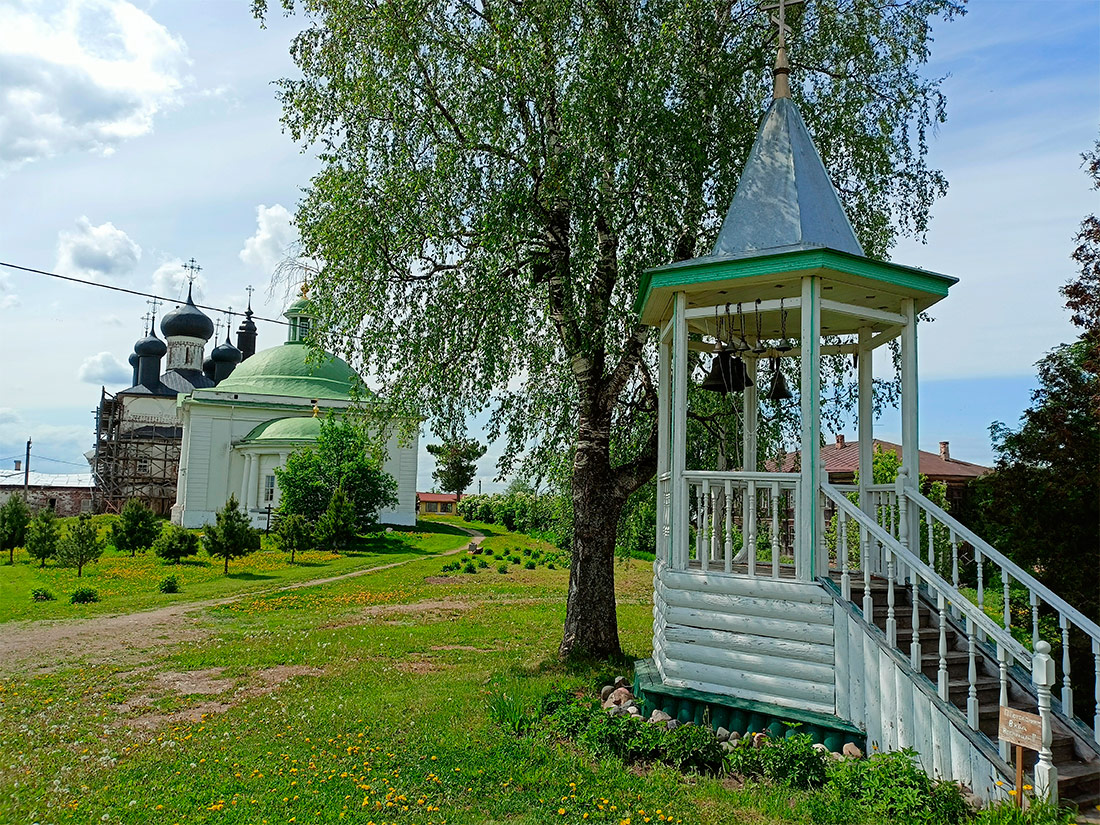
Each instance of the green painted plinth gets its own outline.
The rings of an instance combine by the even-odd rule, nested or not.
[[[822,743],[831,751],[838,752],[849,742],[866,751],[865,733],[839,717],[749,700],[663,684],[655,663],[650,659],[635,662],[634,696],[644,700],[648,710],[659,709],[683,723],[708,724],[716,731],[720,726],[744,736],[749,733],[764,732],[776,738],[807,732],[814,743]]]

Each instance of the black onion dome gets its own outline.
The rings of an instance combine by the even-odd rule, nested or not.
[[[166,344],[150,331],[150,334],[136,343],[134,351],[135,355],[139,357],[148,356],[160,358],[164,356],[167,351]]]
[[[210,358],[214,363],[240,363],[242,359],[242,354],[240,350],[227,340],[214,348],[211,353]]]
[[[136,351],[131,353],[128,359],[129,366],[136,368],[138,364],[139,356]]]
[[[166,338],[181,336],[209,340],[214,332],[214,324],[193,302],[190,285],[186,303],[165,315],[161,322],[161,331]]]
[[[215,374],[215,363],[211,356],[207,356],[203,361],[202,372],[206,377],[212,380]]]

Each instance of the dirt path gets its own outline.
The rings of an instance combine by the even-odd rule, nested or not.
[[[175,604],[159,608],[124,614],[111,614],[80,619],[50,620],[9,624],[0,628],[0,676],[22,671],[52,669],[77,657],[84,657],[121,664],[134,662],[153,649],[178,642],[199,639],[206,633],[194,614],[208,607],[225,604],[271,592],[278,592],[331,583],[402,566],[419,559],[410,559],[327,577],[314,579],[240,593],[232,596]],[[476,530],[457,527],[474,538],[483,538],[484,534]],[[462,547],[439,554],[443,556],[458,554],[467,548]]]

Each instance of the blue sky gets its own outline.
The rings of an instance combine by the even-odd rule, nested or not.
[[[262,31],[242,3],[108,0],[5,3],[0,3],[0,260],[79,275],[128,287],[178,296],[183,283],[179,262],[193,256],[204,266],[200,286],[207,302],[241,308],[248,283],[257,286],[256,311],[276,317],[285,301],[283,291],[268,291],[270,273],[294,235],[290,215],[316,164],[282,133],[272,80],[294,72],[287,50],[298,23],[274,15]],[[964,18],[938,26],[928,74],[946,77],[949,118],[933,139],[932,160],[950,179],[950,193],[937,205],[926,245],[906,239],[893,251],[893,260],[958,276],[962,280],[921,331],[921,447],[950,439],[954,456],[983,463],[992,460],[987,428],[994,419],[1014,423],[1030,399],[1035,360],[1073,334],[1056,289],[1074,274],[1068,255],[1078,223],[1098,205],[1080,168],[1080,154],[1095,142],[1100,121],[1100,3],[1092,0],[976,0]],[[142,300],[0,270],[0,460],[21,454],[27,436],[35,439],[38,470],[73,471],[90,444],[100,384],[118,390],[129,383],[121,366],[141,332]],[[897,440],[897,416],[888,414],[876,425],[876,435]],[[282,328],[260,324],[261,348],[283,340]],[[431,458],[421,453],[420,488],[431,488]],[[496,450],[491,449],[479,471],[490,490]]]

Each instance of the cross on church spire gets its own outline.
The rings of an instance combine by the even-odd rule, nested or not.
[[[193,257],[181,265],[183,269],[187,270],[189,283],[193,283],[199,271],[203,268],[198,264]]]
[[[153,316],[150,312],[146,312],[141,318],[145,324],[145,333],[147,337],[150,333],[151,327],[151,320]]]
[[[778,0],[775,4],[761,7],[761,11],[768,13],[770,23],[776,26],[777,30],[778,44],[776,61],[773,73],[773,98],[790,97],[789,76],[789,66],[786,54],[786,36],[791,32],[791,28],[787,25],[785,12],[787,7],[804,3],[804,0]]]
[[[248,293],[248,299],[247,312],[251,314],[251,297],[254,291],[254,287],[251,285],[247,286],[245,291]]]
[[[150,307],[149,331],[151,331],[155,328],[155,324],[157,308],[162,305],[163,302],[156,298],[154,298],[146,302]]]

